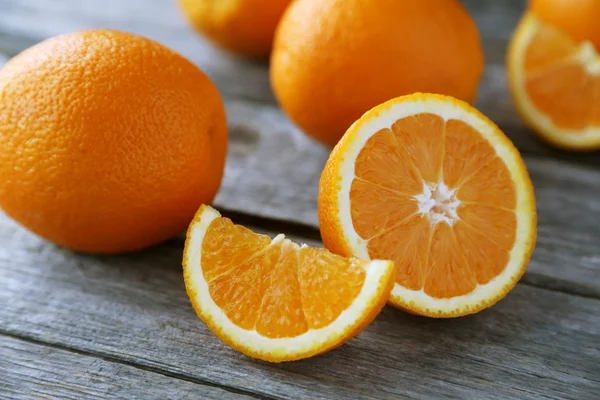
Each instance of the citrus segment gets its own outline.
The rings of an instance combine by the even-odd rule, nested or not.
[[[508,169],[506,165],[498,156],[489,159],[487,164],[484,164],[473,173],[472,176],[456,188],[456,195],[464,202],[476,203],[499,207],[503,207],[509,209],[514,209],[516,200],[516,191],[515,184],[512,180]]]
[[[306,248],[300,248],[299,253],[300,260],[298,279],[300,283],[302,301],[308,325],[311,329],[323,328],[331,323],[355,301],[364,283],[365,271],[359,262],[353,262],[322,249]]]
[[[508,78],[512,94],[517,107],[522,116],[541,137],[561,147],[578,150],[591,150],[600,148],[600,56],[592,43],[588,41],[577,42],[564,33],[537,18],[534,14],[528,11],[524,16],[513,36],[508,55]]]
[[[413,290],[418,290],[422,288],[424,284],[428,262],[427,253],[429,252],[431,236],[430,221],[421,215],[415,213],[407,220],[403,221],[390,229],[382,232],[370,239],[368,243],[368,251],[371,257],[378,258],[386,258],[402,261],[402,268],[397,268],[396,275],[396,283]]]
[[[456,239],[453,227],[446,223],[439,223],[434,226],[429,251],[429,261],[427,265],[426,278],[423,288],[424,293],[434,298],[450,298],[468,294],[472,292],[477,286],[476,275],[464,258],[459,245]]]
[[[395,145],[396,141],[392,132],[388,128],[378,132],[371,137],[365,145],[365,151],[360,153],[355,164],[355,173],[356,177],[368,182],[402,193],[411,194],[415,194],[419,192],[421,188],[420,178],[418,172],[409,161],[410,157],[409,153],[402,147]],[[384,172],[379,167],[383,164],[387,165]]]
[[[577,49],[576,42],[556,29],[541,29],[534,33],[532,42],[538,44],[535,46],[530,46],[526,51],[526,55],[524,59],[524,69],[530,73],[535,73],[541,71],[550,67],[559,65],[570,57],[575,56]]]
[[[596,78],[589,75],[585,68],[577,64],[570,64],[561,66],[534,74],[528,75],[525,90],[539,111],[551,118],[554,125],[560,129],[565,129],[567,133],[571,130],[581,130],[590,125],[597,125],[593,112],[596,107],[594,88]]]
[[[444,139],[444,149],[443,172],[444,182],[450,187],[458,187],[485,166],[495,159],[496,155],[494,150],[475,128],[461,121],[455,120],[449,120],[446,124],[446,129]]]
[[[419,314],[442,317],[457,316],[479,311],[503,297],[523,274],[535,241],[535,202],[530,180],[518,152],[494,124],[466,103],[440,95],[416,94],[395,99],[370,111],[352,126],[331,154],[321,179],[319,201],[319,215],[323,240],[327,247],[343,255],[354,255],[366,258],[388,258],[396,263],[396,283],[390,300],[391,304]],[[399,170],[412,171],[409,189],[403,191],[388,189],[404,184],[388,178]],[[358,175],[366,159],[370,160],[368,170],[371,181],[366,182]],[[377,177],[385,182],[385,187],[378,186]],[[385,157],[390,154],[405,154],[401,157]],[[388,127],[394,135],[390,138]]]
[[[209,233],[203,243],[202,253],[203,257],[203,273],[206,281],[210,282],[219,277],[231,272],[231,270],[240,265],[252,256],[268,246],[271,241],[270,238],[264,235],[258,235],[244,227],[235,225],[229,219],[218,219],[209,227]]]
[[[517,222],[515,214],[513,210],[509,211],[491,207],[474,204],[463,205],[458,208],[458,218],[473,229],[482,233],[506,250],[510,250],[514,245]]]
[[[251,329],[255,327],[264,293],[268,287],[269,276],[270,272],[275,267],[279,257],[280,249],[274,246],[266,249],[262,252],[252,256],[227,273],[208,283],[210,294],[219,308],[223,310],[232,322],[245,329]]]
[[[503,269],[507,266],[509,258],[509,250],[504,249],[485,235],[481,231],[475,230],[462,221],[458,221],[453,228],[457,242],[461,244],[461,251],[465,261],[469,266],[476,279],[478,285],[486,284],[501,273]]]
[[[268,275],[270,280],[267,288],[263,295],[259,316],[256,321],[256,330],[260,335],[271,338],[276,338],[299,335],[309,330],[309,324],[303,306],[300,286],[298,278],[298,258],[297,249],[288,243],[282,244],[280,261],[275,269]]]
[[[436,182],[439,180],[444,150],[444,138],[445,123],[443,119],[436,115],[427,113],[423,113],[412,116],[403,118],[398,120],[392,125],[392,129],[399,144],[405,148],[411,159],[413,164],[420,173],[420,177],[427,182]],[[422,188],[419,183],[418,190]],[[392,147],[398,147],[397,144]]]
[[[384,230],[392,228],[418,211],[418,207],[411,196],[380,187],[375,184],[356,178],[352,184],[351,193],[355,206],[351,209],[353,225],[360,236],[364,238],[370,238],[379,234]],[[379,199],[386,198],[386,202],[383,205]]]
[[[273,239],[236,225],[208,206],[202,206],[189,228],[183,262],[186,287],[195,310],[217,336],[234,348],[248,355],[269,361],[285,361],[308,357],[338,346],[356,334],[373,319],[386,302],[394,282],[394,267],[391,261],[365,261],[343,258],[326,250],[297,245],[281,235]]]

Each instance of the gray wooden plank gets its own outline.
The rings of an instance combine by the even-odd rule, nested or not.
[[[461,0],[473,17],[477,24],[482,38],[509,39],[512,33],[527,5],[527,0],[505,0],[501,1],[493,0]]]
[[[193,32],[185,22],[175,1],[153,0],[132,0],[125,2],[118,0],[87,0],[83,2],[76,0],[29,0],[25,2],[18,0],[1,0],[0,7],[2,18],[0,22],[0,31],[36,41],[58,34],[77,30],[103,27],[128,30],[166,42],[173,41],[173,47],[190,50],[195,47],[205,51],[210,45]],[[500,2],[492,0],[462,0],[477,24],[483,39],[509,39],[526,5],[526,0],[507,0]],[[198,41],[202,42],[198,47]]]
[[[60,34],[86,29],[105,28],[124,30],[152,38],[179,52],[201,67],[213,80],[222,92],[235,96],[242,96],[261,100],[274,101],[270,88],[266,63],[247,60],[217,49],[187,26],[175,0],[159,1],[135,0],[131,1],[113,0],[27,0],[1,0],[0,5],[0,51],[13,55],[41,40]]]
[[[180,265],[182,242],[177,240],[138,254],[115,257],[96,257],[71,253],[35,237],[5,218],[0,223],[0,325],[0,331],[144,366],[187,379],[211,382],[277,398],[304,397],[315,399],[360,398],[516,398],[595,399],[600,385],[600,301],[546,290],[520,284],[499,304],[475,316],[442,321],[411,316],[388,307],[364,332],[344,346],[322,356],[295,363],[273,365],[252,360],[223,345],[196,317],[185,294]]]
[[[257,398],[239,393],[233,393],[221,388],[188,382],[138,368],[134,366],[111,362],[104,359],[72,352],[37,343],[33,343],[10,337],[0,336],[0,398],[16,400],[45,399],[140,399],[196,399],[200,398],[209,400],[252,399]]]
[[[40,37],[45,37],[69,30],[75,30],[90,27],[98,27],[102,24],[109,24],[118,29],[129,28],[141,30],[147,29],[148,34],[153,34],[147,26],[156,26],[181,33],[186,26],[182,21],[181,14],[177,8],[176,1],[152,0],[132,0],[125,2],[118,0],[87,0],[83,2],[76,0],[29,0],[25,2],[18,0],[2,0],[3,20],[15,20],[7,26],[17,26],[22,17],[30,18],[26,21],[47,19],[43,27],[30,27],[35,30],[26,29],[29,22],[25,22],[25,31],[35,33]],[[461,0],[476,22],[483,38],[498,38],[509,39],[513,29],[526,6],[526,0],[505,0],[501,2],[493,0]],[[59,21],[66,24],[60,31]]]
[[[407,316],[388,308],[368,331],[338,351],[312,360],[275,367],[251,361],[224,347],[196,321],[185,299],[177,270],[181,242],[176,241],[144,253],[140,257],[97,258],[74,255],[31,237],[8,250],[0,256],[0,300],[9,307],[0,311],[0,330],[97,352],[194,379],[220,382],[283,398],[293,395],[310,395],[314,398],[361,396],[379,398],[401,395],[418,398],[446,395],[450,397],[589,398],[598,387],[598,316],[597,302],[520,285],[503,303],[477,316],[443,323]],[[598,230],[591,215],[597,215],[598,170],[595,156],[571,156],[552,151],[536,142],[517,119],[507,97],[502,65],[488,66],[479,101],[482,110],[496,120],[523,151],[570,160],[561,163],[533,157],[527,160],[537,189],[540,212],[540,241],[525,282],[598,297]],[[232,143],[226,178],[217,202],[232,209],[315,226],[316,183],[327,152],[296,131],[275,107],[228,99]],[[265,66],[238,60],[208,47],[185,27],[170,27],[170,13],[161,11],[159,19],[148,18],[157,2],[130,2],[109,20],[102,17],[126,3],[113,0],[103,1],[100,9],[97,0],[76,3],[88,10],[76,19],[68,1],[37,0],[25,2],[3,0],[0,4],[0,47],[14,53],[49,34],[44,30],[81,24],[79,29],[98,26],[122,27],[156,38],[184,53],[208,72],[225,94],[272,102]],[[493,15],[516,21],[519,13],[499,7],[494,12],[484,4],[478,19],[495,32],[485,51],[495,64],[511,30]],[[406,347],[389,349],[389,343],[407,343]],[[359,383],[348,376],[365,375],[365,382]],[[188,42],[190,55],[176,47]],[[226,363],[215,371],[209,369],[218,362]],[[179,32],[186,30],[190,39],[183,39]],[[10,237],[30,234],[17,230]],[[31,26],[31,17],[37,15],[35,26]],[[42,14],[47,22],[36,23]]]
[[[230,140],[228,159],[223,184],[215,204],[228,209],[273,219],[292,221],[318,229],[317,206],[318,183],[321,172],[328,155],[328,150],[305,136],[289,122],[276,105],[226,98]],[[535,284],[600,298],[600,228],[595,217],[600,208],[597,195],[600,191],[600,159],[591,162],[591,155],[575,161],[572,156],[552,159],[530,155],[525,157],[536,191],[539,215],[539,237],[536,251],[524,280]],[[509,109],[498,100],[493,102],[493,109]]]

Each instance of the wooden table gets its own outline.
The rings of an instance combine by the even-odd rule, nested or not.
[[[2,215],[0,219],[0,398],[57,398],[80,399],[148,398],[265,399],[441,398],[600,399],[600,154],[577,155],[555,151],[538,142],[518,118],[507,94],[503,61],[506,42],[524,6],[524,1],[470,1],[466,2],[481,28],[488,63],[477,106],[500,125],[522,151],[535,185],[539,212],[539,241],[525,278],[501,303],[477,315],[453,320],[435,320],[411,316],[389,307],[361,335],[335,351],[304,361],[276,365],[252,360],[223,345],[195,315],[185,293],[180,264],[183,244],[182,237],[138,254],[104,257],[75,254],[37,238]],[[172,0],[0,0],[0,64],[37,41],[60,33],[94,27],[119,28],[152,37],[186,55],[211,76],[226,100],[231,138],[226,175],[215,205],[237,222],[273,235],[282,231],[297,240],[320,245],[316,211],[317,182],[329,151],[308,139],[290,124],[275,104],[268,82],[267,65],[239,59],[212,48],[186,26]]]

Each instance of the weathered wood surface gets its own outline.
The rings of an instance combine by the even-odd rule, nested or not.
[[[600,184],[600,154],[574,155],[550,149],[535,139],[516,114],[507,93],[503,63],[505,45],[526,1],[470,1],[466,2],[481,28],[488,62],[477,106],[499,124],[524,154],[536,188],[539,216],[539,239],[531,264],[522,282],[503,302],[479,315],[450,321],[436,321],[410,316],[388,308],[364,333],[336,351],[310,360],[284,365],[270,365],[245,358],[219,342],[195,316],[185,294],[180,269],[182,245],[180,238],[142,253],[119,257],[96,257],[74,254],[37,239],[0,214],[0,331],[13,339],[0,338],[0,399],[5,393],[3,384],[21,384],[48,396],[92,397],[120,383],[109,379],[121,374],[131,377],[131,386],[112,397],[142,397],[145,389],[166,397],[182,398],[187,394],[228,398],[229,392],[211,391],[210,384],[234,389],[257,398],[517,398],[596,399],[600,389]],[[270,233],[291,232],[312,244],[319,245],[316,206],[318,179],[329,151],[297,131],[276,106],[268,84],[267,64],[243,60],[214,49],[185,25],[173,0],[0,0],[0,66],[11,56],[46,37],[75,30],[102,27],[124,29],[157,39],[187,56],[208,73],[225,96],[231,137],[226,176],[216,202],[238,221]],[[80,367],[103,372],[101,382],[84,382],[83,376],[68,372]],[[48,344],[66,350],[54,350],[51,357],[40,359]],[[20,365],[3,374],[2,361]],[[150,378],[169,393],[146,383]],[[42,374],[49,383],[34,380]],[[81,395],[67,391],[81,388]]]
[[[38,239],[4,218],[0,223],[0,305],[0,332],[67,347],[127,363],[133,363],[189,381],[219,384],[274,398],[300,397],[313,399],[382,398],[404,397],[409,398],[520,398],[595,399],[600,385],[600,301],[541,289],[520,284],[498,305],[475,316],[443,321],[411,316],[388,307],[362,334],[337,350],[309,360],[281,365],[272,365],[252,360],[223,345],[195,316],[186,296],[180,271],[181,241],[176,240],[139,254],[116,257],[95,257],[70,253]]]
[[[117,399],[153,399],[162,400],[171,398],[184,399],[204,399],[211,400],[252,399],[252,397],[220,388],[173,379],[159,372],[148,371],[135,366],[112,362],[105,359],[65,350],[42,344],[24,341],[16,338],[0,335],[0,397],[13,400],[52,399],[56,398],[77,400],[86,399],[110,400]]]

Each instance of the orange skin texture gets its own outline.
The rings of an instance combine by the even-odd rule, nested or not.
[[[530,8],[533,13],[541,19],[557,28],[577,41],[589,40],[593,43],[598,51],[600,51],[600,0],[530,0]]]
[[[471,103],[475,100],[478,86],[484,67],[484,57],[477,27],[463,6],[456,0],[378,0],[374,2],[363,0],[298,0],[292,3],[284,15],[278,28],[271,58],[271,82],[275,93],[283,109],[295,123],[309,135],[328,146],[334,146],[354,121],[371,108],[392,98],[421,91],[450,95]]]
[[[219,188],[224,168],[227,143],[227,132],[225,112],[219,93],[204,73],[183,57],[154,41],[127,33],[105,30],[96,30],[69,34],[50,39],[25,51],[10,61],[0,73],[0,206],[5,213],[33,232],[62,246],[75,250],[96,253],[114,253],[137,250],[166,240],[184,231],[199,205],[211,202]]]
[[[195,29],[220,47],[238,54],[255,58],[266,58],[270,53],[276,28],[281,17],[291,0],[178,0],[181,8],[186,17]]]

